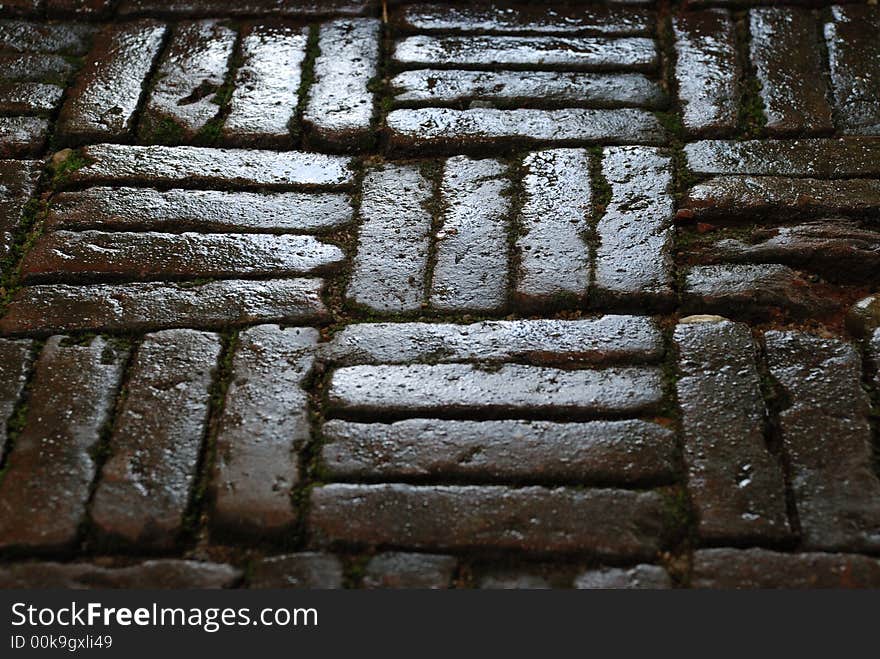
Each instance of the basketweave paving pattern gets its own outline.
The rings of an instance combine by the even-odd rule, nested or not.
[[[880,10],[874,3],[688,1],[402,3],[374,1],[10,0],[0,6],[0,252],[0,586],[569,588],[880,586],[880,296]]]

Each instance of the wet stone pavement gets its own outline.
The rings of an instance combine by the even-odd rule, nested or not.
[[[880,587],[880,8],[874,3],[681,1],[388,3],[374,1],[11,0],[0,12],[0,587],[640,588]]]

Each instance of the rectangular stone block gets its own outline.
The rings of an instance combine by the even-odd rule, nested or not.
[[[139,130],[142,138],[149,142],[172,143],[191,142],[218,114],[221,106],[215,102],[217,93],[224,82],[236,39],[236,32],[216,20],[180,23],[175,28],[153,80],[149,97],[144,108]]]
[[[324,282],[320,279],[272,279],[256,281],[226,280],[197,284],[152,283],[78,286],[64,285],[43,285],[24,287],[15,294],[0,322],[0,331],[10,334],[46,334],[56,331],[137,331],[178,327],[216,328],[263,322],[308,323],[326,318],[327,311],[319,295]]]
[[[280,148],[292,143],[290,125],[295,119],[299,88],[301,83],[301,67],[305,58],[308,33],[307,28],[257,24],[247,29],[240,43],[242,63],[236,71],[228,112],[222,132],[224,142],[238,146],[248,146]]]
[[[675,73],[684,129],[691,135],[708,135],[729,133],[736,129],[738,119],[741,71],[737,59],[737,50],[734,24],[729,13],[720,9],[696,12],[682,12],[673,18],[676,59]]]
[[[712,543],[758,541],[777,541],[787,538],[790,532],[786,509],[785,486],[781,465],[777,458],[769,453],[765,437],[768,422],[757,365],[757,354],[748,325],[719,319],[701,321],[686,318],[675,328],[674,339],[679,352],[677,389],[689,492],[698,516],[698,534],[704,542]]]
[[[385,552],[371,558],[366,565],[362,584],[364,588],[373,589],[379,588],[438,589],[450,588],[458,563],[454,556],[432,554],[397,552]]]
[[[880,543],[880,482],[874,469],[871,429],[868,419],[869,399],[862,387],[862,366],[860,355],[852,345],[837,339],[825,339],[794,331],[770,331],[765,334],[769,370],[780,388],[786,404],[779,413],[780,432],[790,466],[790,478],[799,517],[803,547],[812,550],[845,551],[876,551]]]
[[[0,588],[53,589],[75,590],[88,589],[203,589],[230,588],[235,586],[241,581],[242,571],[227,564],[175,559],[156,559],[119,567],[108,567],[82,562],[66,563],[44,562],[28,562],[5,564],[0,570]]]
[[[726,264],[718,265],[695,266],[686,271],[682,303],[682,312],[690,314],[727,314],[737,318],[744,318],[765,321],[789,314],[797,318],[817,317],[834,311],[837,307],[834,301],[814,288],[810,281],[793,269],[780,264]]]
[[[251,589],[296,589],[339,589],[343,587],[343,566],[338,557],[328,553],[318,552],[299,552],[266,557],[254,562],[247,579],[247,586]]]
[[[877,7],[865,6],[838,6],[831,7],[831,21],[825,24],[825,38],[828,51],[832,86],[836,106],[838,126],[844,133],[858,135],[880,135],[880,99],[877,92],[877,86],[880,81],[880,41],[876,38],[880,30],[880,12]]]
[[[613,142],[627,144],[662,144],[666,138],[664,129],[653,114],[639,109],[589,109],[575,108],[555,110],[478,108],[465,110],[447,108],[396,109],[388,114],[386,121],[390,148],[396,152],[440,153],[453,152],[483,155],[490,150],[509,150],[514,147],[542,145],[583,146],[604,142]]]
[[[314,348],[319,337],[317,330],[309,328],[283,328],[261,324],[240,333],[232,362],[232,374],[216,436],[216,456],[212,478],[212,527],[229,533],[266,537],[288,529],[297,520],[292,500],[292,489],[298,484],[300,467],[298,455],[310,438],[308,396],[303,387],[314,363]]]
[[[437,3],[409,4],[402,8],[397,26],[404,30],[428,32],[447,32],[503,34],[510,33],[626,35],[648,34],[653,30],[654,13],[648,10],[598,6],[569,7],[563,4],[557,7],[547,7],[540,5],[503,5],[476,3],[454,6]]]
[[[42,168],[42,162],[33,160],[0,160],[0,258],[7,258],[12,247],[26,208],[27,203],[35,191],[39,180]]]
[[[465,480],[471,482],[560,482],[634,486],[672,482],[677,472],[677,452],[673,432],[658,425],[636,420],[571,423],[508,421],[449,421],[434,419],[411,419],[388,424],[351,422],[332,420],[323,425],[322,474],[333,480],[382,481],[419,480]]]
[[[0,69],[3,73],[2,77],[6,81],[22,81],[39,82],[47,84],[65,85],[68,77],[77,68],[68,59],[61,55],[55,54],[14,53],[0,52]]]
[[[693,187],[684,195],[680,205],[685,211],[679,211],[678,217],[684,220],[733,221],[752,221],[756,219],[778,221],[802,217],[831,217],[843,215],[862,216],[880,210],[880,179],[845,179],[827,180],[808,178],[792,178],[768,176],[717,176]]]
[[[53,195],[46,219],[47,226],[57,228],[132,231],[267,232],[318,232],[335,229],[352,221],[353,212],[348,195],[339,193],[267,192],[236,192],[176,189],[161,191],[151,188],[122,188],[94,187],[80,191],[63,192]]]
[[[420,487],[405,485],[355,485],[335,484],[312,489],[309,523],[319,542],[398,547],[425,550],[499,549],[538,553],[582,553],[631,558],[653,556],[659,548],[663,529],[661,496],[651,491],[550,489],[538,487],[513,488],[494,486],[475,487],[461,486]]]
[[[873,557],[848,554],[818,553],[784,553],[755,548],[746,550],[726,548],[700,550],[694,553],[691,583],[692,588],[731,589],[759,589],[880,588],[880,561]]]
[[[487,369],[465,364],[441,364],[435,365],[383,366],[356,366],[340,368],[333,373],[328,392],[328,405],[332,411],[350,416],[395,417],[434,415],[484,418],[527,415],[532,416],[580,416],[636,414],[656,409],[663,397],[660,370],[654,367],[612,367],[600,370],[569,370],[512,364]]]
[[[657,83],[640,73],[605,73],[538,71],[486,71],[427,69],[402,71],[391,79],[390,84],[395,94],[395,105],[408,107],[456,105],[476,101],[488,102],[499,107],[573,107],[612,108],[629,106],[659,109],[666,103],[665,94]]]
[[[396,43],[392,55],[393,64],[403,67],[431,66],[454,68],[520,68],[543,69],[647,71],[656,68],[658,61],[657,49],[652,39],[640,37],[627,37],[612,39],[602,37],[498,36],[481,35],[467,36],[438,36],[418,35],[404,38]]]
[[[159,185],[193,187],[224,187],[282,189],[328,187],[343,187],[352,184],[354,179],[350,158],[297,151],[275,152],[240,149],[224,149],[182,146],[177,147],[101,144],[84,147],[80,152],[88,164],[70,174],[68,181],[73,184],[114,184]]]
[[[48,119],[40,117],[22,116],[0,117],[0,158],[26,158],[40,155],[47,143],[49,127]]]
[[[596,294],[600,299],[628,304],[663,306],[671,304],[673,271],[672,254],[674,201],[672,195],[672,160],[659,150],[646,147],[608,147],[603,150],[602,174],[612,190],[610,200],[595,228],[599,244],[595,253],[594,282]]]
[[[473,361],[487,363],[513,361],[537,364],[569,364],[575,362],[589,364],[656,362],[664,356],[663,338],[658,325],[653,319],[642,316],[606,315],[602,317],[568,321],[544,319],[508,321],[488,321],[462,325],[434,323],[368,323],[348,325],[335,335],[322,352],[324,359],[345,365],[357,364]]]
[[[558,304],[567,296],[573,296],[577,299],[585,299],[590,279],[590,254],[586,236],[590,228],[589,218],[592,211],[592,199],[589,152],[578,149],[557,149],[530,153],[524,159],[523,202],[517,222],[519,230],[515,245],[519,256],[514,296],[518,305],[527,309]]]
[[[8,424],[14,413],[19,402],[31,367],[32,357],[32,343],[28,341],[16,341],[5,339],[0,339],[0,459],[6,454],[6,446],[8,439]]]
[[[57,132],[63,142],[69,144],[100,141],[126,141],[132,137],[135,116],[150,72],[164,42],[167,27],[150,19],[133,23],[107,26],[97,35],[95,44],[74,86],[68,91],[67,99],[58,118]]]
[[[84,55],[88,50],[90,39],[95,30],[94,26],[83,23],[34,21],[15,19],[2,19],[0,23],[0,49],[21,52],[65,53],[71,55]]]
[[[362,220],[350,283],[346,292],[347,299],[356,304],[378,312],[408,312],[420,309],[425,298],[425,283],[432,219],[428,206],[433,193],[432,184],[415,165],[388,165],[368,169],[364,179],[360,213]]]
[[[630,568],[604,568],[589,570],[576,576],[573,585],[574,589],[637,589],[660,590],[673,588],[673,582],[665,568],[656,565],[640,564]]]
[[[70,550],[78,539],[81,525],[86,521],[86,507],[97,468],[93,453],[100,440],[102,429],[109,419],[128,353],[99,337],[85,343],[74,343],[62,336],[54,336],[48,340],[36,362],[26,421],[9,455],[0,488],[0,547],[37,552]]]
[[[880,173],[880,140],[852,138],[814,138],[816,139],[731,141],[715,140],[701,141],[685,145],[684,149],[689,169],[695,174],[706,175],[731,174],[820,178],[877,177]]]
[[[771,135],[782,136],[807,132],[828,132],[833,130],[832,114],[828,99],[830,95],[823,73],[823,58],[816,37],[818,27],[815,14],[805,10],[782,8],[760,8],[749,11],[751,60],[755,68],[767,120],[766,129]]]
[[[169,549],[175,545],[183,528],[183,518],[188,508],[207,427],[211,385],[221,349],[218,335],[177,328],[147,335],[135,353],[126,387],[126,394],[114,423],[110,444],[110,456],[103,467],[91,507],[91,520],[102,537],[135,545],[140,549]]]
[[[52,282],[91,281],[103,279],[132,280],[144,279],[261,276],[287,276],[324,272],[335,269],[343,262],[344,255],[338,247],[318,240],[310,235],[168,233],[151,232],[139,233],[91,231],[76,232],[59,230],[43,234],[21,262],[22,278],[27,282]]]
[[[434,268],[429,300],[432,307],[442,311],[470,311],[497,312],[506,305],[508,277],[509,184],[505,177],[507,170],[499,160],[472,160],[464,156],[448,158],[444,168],[441,192],[445,210],[436,240],[436,263]]]
[[[52,112],[60,102],[64,90],[60,86],[35,82],[2,82],[0,86],[0,112],[11,114],[44,114]]]
[[[159,14],[174,17],[198,17],[222,15],[241,16],[247,17],[257,15],[295,17],[305,17],[339,15],[361,15],[375,6],[373,0],[298,0],[294,2],[278,2],[278,0],[247,0],[233,4],[225,0],[122,0],[118,10],[120,15],[130,15]]]
[[[314,64],[314,81],[310,87],[308,100],[303,113],[303,122],[308,132],[308,140],[318,145],[346,148],[368,146],[372,135],[371,122],[375,111],[373,94],[368,85],[378,74],[381,25],[377,18],[338,19],[321,26],[318,46],[320,53]]]
[[[853,220],[841,219],[823,219],[783,227],[754,229],[741,236],[724,238],[693,253],[696,258],[705,262],[756,263],[781,264],[819,275],[827,282],[867,285],[880,281],[880,233]]]

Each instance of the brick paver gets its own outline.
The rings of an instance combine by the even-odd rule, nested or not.
[[[751,10],[749,15],[751,60],[754,65],[767,120],[766,127],[771,134],[782,135],[806,132],[825,132],[833,129],[832,111],[828,99],[828,89],[821,71],[821,45],[815,38],[818,28],[815,14],[807,10],[780,8],[760,8]]]
[[[283,146],[290,134],[290,125],[295,118],[302,73],[301,67],[306,55],[308,31],[302,28],[270,25],[253,25],[243,34],[240,48],[242,61],[235,74],[233,91],[229,103],[229,113],[224,123],[222,135],[225,141],[235,146]]]
[[[0,587],[488,588],[875,587],[880,583],[880,479],[876,407],[880,401],[880,120],[877,5],[865,2],[729,0],[576,2],[431,2],[224,0],[13,0],[0,13]]]
[[[755,348],[747,326],[717,318],[685,318],[676,328],[674,336],[679,356],[680,377],[676,386],[681,413],[682,435],[690,495],[699,518],[697,532],[706,543],[740,542],[746,539],[783,539],[789,534],[782,469],[778,458],[769,453],[765,437],[767,414],[761,391]],[[704,411],[719,399],[726,401],[708,416]]]
[[[215,470],[212,476],[213,498],[213,526],[235,532],[250,532],[258,536],[275,533],[293,524],[296,518],[291,499],[293,487],[300,482],[298,452],[309,442],[308,398],[303,386],[313,367],[317,331],[311,328],[280,328],[276,326],[260,325],[241,332],[232,361],[232,378],[217,433]]]
[[[58,132],[60,138],[69,143],[80,143],[100,141],[127,141],[134,126],[134,118],[141,97],[143,85],[160,51],[167,29],[162,23],[146,20],[128,24],[108,26],[96,37],[94,46],[76,84],[72,89],[59,117]]]
[[[220,22],[208,20],[177,24],[160,62],[144,110],[140,131],[143,138],[151,142],[192,141],[218,113],[220,108],[216,95],[226,76],[236,39],[236,32]]]
[[[114,422],[109,445],[110,457],[103,467],[91,510],[91,516],[97,532],[107,538],[151,548],[166,548],[173,545],[181,530],[192,487],[197,475],[197,469],[208,418],[211,379],[220,353],[219,337],[208,333],[180,329],[148,334],[138,348],[131,366],[124,398]]]
[[[673,19],[676,59],[676,80],[682,115],[682,123],[690,135],[722,134],[734,130],[738,119],[738,103],[740,72],[736,54],[735,27],[729,12],[718,10],[696,12],[680,14]]]

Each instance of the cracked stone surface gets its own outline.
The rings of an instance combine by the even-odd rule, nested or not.
[[[880,97],[880,7],[865,2],[732,0],[569,2],[430,2],[226,0],[19,0],[2,4],[0,20],[0,588],[572,588],[863,588],[880,586]]]

